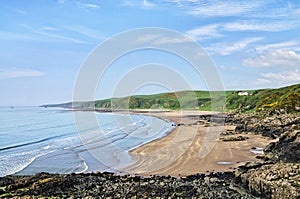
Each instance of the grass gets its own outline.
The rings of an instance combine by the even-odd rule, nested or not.
[[[71,102],[57,105],[42,105],[45,107],[56,107],[54,106],[65,107],[92,108],[105,109],[160,109],[177,110],[181,109],[186,110],[220,111],[238,110],[241,112],[266,111],[276,112],[282,109],[289,113],[300,112],[300,84],[290,86],[275,89],[247,90],[248,95],[244,96],[240,96],[238,91],[215,91],[211,92],[207,91],[184,91],[146,95],[138,95],[119,98],[115,98],[99,100],[87,102],[76,102],[72,104]]]

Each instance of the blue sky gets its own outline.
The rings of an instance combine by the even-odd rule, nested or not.
[[[0,4],[0,90],[1,94],[0,105],[4,106],[13,105],[37,105],[48,103],[66,102],[72,99],[73,86],[80,66],[93,49],[107,38],[124,31],[137,28],[150,27],[158,27],[172,29],[187,35],[197,41],[208,53],[219,70],[226,89],[247,89],[277,87],[293,84],[300,83],[300,2],[296,0],[291,1],[275,0],[252,0],[247,1],[227,0],[119,0],[112,1],[106,0],[33,0],[24,1],[18,0],[2,0]],[[147,63],[154,59],[158,62],[169,65],[189,78],[193,89],[206,89],[204,84],[199,84],[186,64],[177,58],[153,51],[146,51],[136,53],[123,58],[121,62],[115,64],[115,68],[110,72],[111,76],[103,79],[104,85],[97,93],[96,98],[106,98],[111,97],[114,83],[133,65]],[[164,89],[144,88],[138,93],[149,93],[165,91]]]

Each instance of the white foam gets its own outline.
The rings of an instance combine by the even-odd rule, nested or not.
[[[43,149],[49,149],[50,147],[50,145],[46,145],[48,146],[43,147]]]
[[[1,156],[0,159],[0,176],[3,177],[1,176],[11,175],[19,172],[23,170],[27,167],[34,161],[36,160],[36,158],[46,155],[55,151],[45,151],[42,153],[38,153],[41,151],[39,150],[35,150],[33,151],[25,152],[14,154]]]
[[[217,164],[222,165],[229,165],[236,164],[236,162],[232,162],[220,161],[221,162],[217,162]]]

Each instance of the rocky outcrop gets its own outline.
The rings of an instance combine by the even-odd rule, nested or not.
[[[226,118],[226,123],[229,124],[236,125],[235,131],[241,133],[249,133],[260,134],[267,137],[274,138],[278,138],[284,132],[294,130],[300,130],[300,115],[292,114],[278,114],[256,113],[250,113],[246,114],[229,114]]]
[[[264,150],[264,156],[259,156],[263,161],[261,162],[249,163],[244,166],[241,166],[235,173],[236,177],[232,180],[237,187],[242,187],[255,196],[265,198],[270,198],[275,199],[280,198],[287,198],[291,199],[296,198],[300,198],[300,119],[300,115],[294,114],[279,113],[277,114],[261,113],[242,114],[229,114],[226,119],[226,123],[236,125],[235,133],[250,133],[259,134],[271,138],[279,138],[278,141],[271,142]]]
[[[286,198],[293,199],[300,198],[300,131],[288,131],[283,133],[278,141],[270,143],[264,150],[265,154],[263,158],[265,162],[259,163],[249,163],[239,168],[234,179],[235,184],[242,186],[255,196],[266,198],[279,198],[283,199]]]
[[[234,189],[230,188],[231,181],[234,173],[218,173],[206,175],[202,174],[193,175],[183,178],[178,178],[167,176],[153,176],[148,178],[144,178],[139,176],[117,176],[111,173],[70,174],[65,175],[42,173],[32,176],[8,176],[0,179],[0,198],[11,197],[48,197],[67,198],[71,197],[76,198],[81,198],[85,197],[94,198],[147,198],[160,197],[165,198],[169,197],[176,198],[189,198],[193,197],[198,198],[241,198],[248,199],[253,198],[250,194],[239,192]]]
[[[300,131],[293,131],[291,132],[287,132],[283,133],[278,142],[274,142],[268,145],[265,149],[265,160],[274,162],[295,163],[300,163]]]
[[[250,164],[243,167],[236,173],[236,177],[234,180],[235,184],[238,184],[238,186],[242,186],[255,196],[265,198],[284,199],[286,198],[291,199],[295,199],[300,197],[300,165],[293,163],[279,163],[275,164],[271,164],[259,165],[254,166]]]
[[[235,137],[232,136],[228,137],[220,137],[219,140],[227,142],[225,141],[243,141],[249,139],[249,137],[245,136],[237,136]]]

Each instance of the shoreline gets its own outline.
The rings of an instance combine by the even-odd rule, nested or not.
[[[209,133],[222,130],[225,131],[233,131],[235,126],[231,125],[217,126],[207,126],[207,124],[198,124],[197,117],[209,114],[216,114],[216,112],[205,111],[160,111],[134,110],[129,112],[131,114],[141,114],[156,117],[177,123],[175,128],[165,136],[142,145],[129,151],[135,162],[125,170],[133,174],[144,176],[158,175],[185,176],[201,173],[205,174],[213,172],[227,172],[233,171],[239,166],[243,165],[248,162],[259,161],[256,158],[257,154],[251,152],[251,148],[255,147],[264,148],[271,141],[259,135],[255,135],[247,134],[248,139],[244,141],[238,141],[224,142],[217,139],[213,146],[207,151],[205,156],[200,158],[199,150],[206,147],[205,139]],[[242,134],[237,134],[234,136],[239,136]]]
[[[199,173],[206,174],[213,172],[233,172],[237,167],[249,162],[260,161],[254,157],[260,154],[251,153],[251,148],[256,147],[263,148],[272,141],[259,135],[247,134],[248,139],[243,141],[235,141],[225,142],[219,140],[220,134],[212,140],[206,140],[210,133],[214,134],[220,132],[234,131],[236,125],[214,125],[210,126],[210,122],[205,119],[201,118],[201,116],[224,114],[219,112],[211,111],[177,110],[149,110],[145,109],[131,110],[103,110],[96,109],[95,112],[102,113],[130,114],[150,116],[158,118],[168,122],[174,122],[177,126],[171,131],[167,132],[164,136],[138,146],[126,152],[132,157],[132,163],[127,166],[120,168],[118,173],[129,173],[134,175],[147,176],[156,175],[186,176]],[[91,110],[83,110],[73,109],[69,111],[93,111]],[[205,153],[201,157],[200,150],[204,149]],[[246,134],[236,134],[234,137],[244,135]]]
[[[45,197],[64,198],[105,197],[149,198],[156,197],[165,198],[169,197],[224,198],[253,198],[257,197],[280,198],[299,198],[299,182],[299,137],[299,115],[270,115],[261,120],[260,115],[251,114],[245,115],[228,115],[226,122],[225,128],[221,136],[227,139],[219,139],[213,150],[200,160],[198,149],[205,143],[203,136],[209,126],[203,120],[210,121],[207,116],[199,116],[200,112],[186,112],[180,117],[173,112],[167,111],[167,113],[161,112],[155,114],[173,119],[177,117],[180,125],[173,132],[162,138],[151,142],[131,151],[137,157],[136,168],[130,168],[138,170],[141,165],[148,163],[150,168],[157,163],[167,161],[159,156],[151,160],[151,153],[158,153],[163,149],[173,153],[165,153],[166,157],[173,157],[178,151],[179,146],[183,145],[188,139],[184,139],[179,142],[175,138],[177,134],[185,136],[191,135],[188,129],[197,129],[196,133],[187,149],[176,159],[166,167],[142,173],[124,173],[98,171],[75,174],[52,174],[43,172],[32,175],[11,175],[2,177],[0,181],[0,198],[18,198]],[[185,174],[184,172],[191,173],[211,164],[216,168],[216,159],[223,159],[217,165],[230,165],[237,162],[229,162],[229,158],[240,159],[250,157],[255,159],[256,154],[260,155],[259,162],[252,162],[238,168],[236,172],[232,171],[212,170],[205,172],[198,172],[194,174]],[[257,146],[272,142],[265,149],[265,155],[261,154],[263,147]],[[175,149],[169,146],[172,142],[178,145]],[[217,122],[210,127],[217,129]],[[238,136],[248,137],[248,139],[242,139]],[[206,164],[202,164],[206,157]],[[247,162],[238,162],[239,165]],[[250,150],[256,152],[251,154]]]

